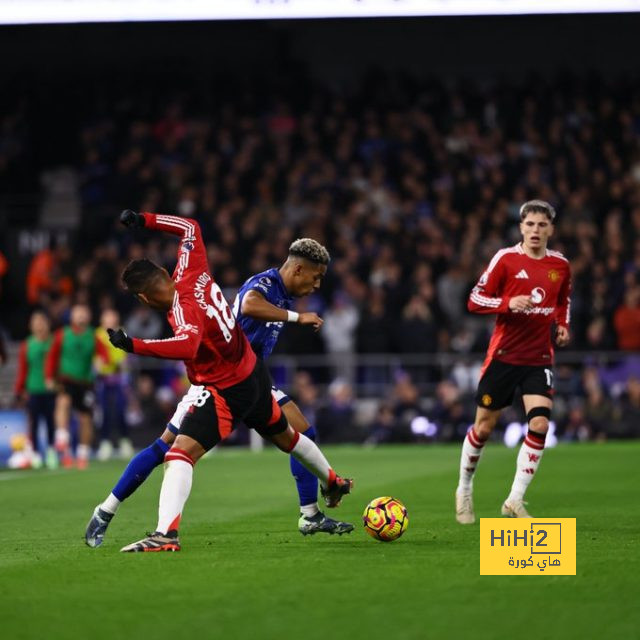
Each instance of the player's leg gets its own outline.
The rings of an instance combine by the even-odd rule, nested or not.
[[[295,458],[291,456],[290,461],[291,472],[295,480],[300,502],[300,509],[302,516],[313,517],[319,512],[317,501],[318,483],[317,477],[309,471]],[[273,387],[272,395],[284,413],[289,424],[299,433],[303,433],[315,442],[315,429],[311,427],[297,405],[281,391]]]
[[[545,441],[549,426],[549,421],[551,414],[552,402],[551,398],[544,395],[527,394],[522,396],[528,424],[528,431],[518,453],[515,476],[509,495],[503,505],[501,511],[503,516],[524,518],[531,517],[524,505],[524,495],[538,469],[544,449]]]
[[[125,469],[122,475],[112,490],[103,502],[96,506],[85,532],[85,541],[88,546],[96,548],[102,544],[107,529],[122,502],[136,491],[144,482],[154,469],[162,463],[167,452],[174,441],[178,430],[170,423],[160,438],[134,456]]]
[[[475,516],[473,506],[473,479],[486,442],[498,421],[501,410],[491,410],[481,407],[477,407],[474,424],[468,432],[464,440],[461,453],[458,486],[456,490],[456,520],[462,524],[471,524],[475,522]]]
[[[128,460],[132,458],[135,452],[131,441],[129,437],[129,431],[125,413],[125,409],[127,405],[127,399],[123,383],[118,380],[111,385],[111,396],[114,420],[119,436],[118,447],[118,453],[120,458]]]
[[[485,445],[497,423],[502,409],[513,401],[513,397],[518,380],[512,366],[494,360],[489,363],[480,379],[475,398],[477,405],[477,409],[474,424],[465,436],[461,453],[459,472],[459,480],[455,495],[456,507],[456,520],[462,524],[471,524],[476,521],[473,506],[473,479]]]
[[[67,468],[72,466],[73,462],[70,446],[70,431],[69,427],[71,407],[71,395],[65,391],[61,391],[56,396],[54,418],[56,427],[55,436],[55,445],[60,457],[62,465]]]
[[[284,452],[294,457],[319,479],[322,493],[327,507],[332,508],[339,506],[342,497],[350,493],[353,483],[351,479],[341,477],[337,475],[319,448],[312,440],[294,430],[286,421],[284,414],[280,413],[280,417],[276,420],[270,422],[266,428],[257,429],[258,432]]]
[[[79,442],[77,448],[77,465],[78,469],[85,469],[88,467],[94,433],[93,428],[93,421],[92,414],[87,410],[77,411],[79,427]]]
[[[55,424],[54,419],[55,403],[56,399],[55,394],[51,393],[40,393],[42,410],[46,426],[47,438],[47,448],[45,462],[48,469],[56,469],[59,463],[58,456],[55,449]]]
[[[78,417],[79,429],[79,442],[77,448],[77,465],[78,469],[85,469],[88,467],[94,436],[93,414],[95,406],[95,393],[92,385],[76,385],[72,396],[72,409],[75,410]]]
[[[180,550],[178,532],[183,509],[191,490],[194,465],[206,452],[231,433],[233,426],[233,414],[225,400],[214,387],[199,387],[200,393],[194,401],[190,410],[183,418],[180,428],[180,432],[173,445],[165,455],[165,470],[160,495],[158,514],[158,522],[155,532],[143,539],[121,548],[122,552],[143,552],[176,551]]]
[[[354,524],[338,521],[328,517],[319,509],[317,500],[318,486],[318,478],[310,471],[294,456],[290,456],[290,464],[291,472],[296,482],[300,505],[300,516],[298,522],[298,529],[304,535],[312,535],[316,533],[340,534],[351,532],[354,528]],[[280,406],[289,424],[298,432],[315,442],[316,431],[308,422],[296,404],[282,392],[273,388],[273,396]]]
[[[111,418],[111,409],[109,399],[108,388],[106,380],[101,377],[96,381],[96,400],[99,408],[100,420],[98,432],[100,440],[96,456],[99,461],[105,461],[111,458],[113,451],[113,447],[110,436]]]
[[[92,547],[96,547],[102,544],[106,530],[121,503],[136,491],[144,482],[154,469],[163,462],[166,454],[175,440],[184,416],[203,388],[202,386],[192,385],[178,404],[170,421],[160,438],[134,456],[130,461],[115,486],[103,502],[96,507],[85,533],[85,542]]]

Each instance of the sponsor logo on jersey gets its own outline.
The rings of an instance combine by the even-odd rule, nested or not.
[[[531,292],[531,299],[534,304],[538,304],[542,303],[546,296],[545,290],[540,287],[535,287]]]
[[[556,311],[554,307],[533,307],[533,308],[520,312],[526,315],[542,315],[547,316],[552,314]]]
[[[528,279],[529,277],[526,271],[527,270],[522,269],[515,277],[517,279]]]
[[[483,405],[486,406],[490,406],[492,403],[492,397],[488,394],[484,394],[481,399]]]
[[[548,273],[548,278],[553,282],[557,282],[560,278],[560,273],[555,269],[550,269]]]

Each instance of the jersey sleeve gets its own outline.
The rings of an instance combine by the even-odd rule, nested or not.
[[[136,354],[168,359],[183,360],[192,360],[196,355],[202,339],[202,332],[200,328],[204,324],[202,318],[203,311],[195,305],[182,303],[177,297],[173,307],[175,322],[174,336],[166,339],[144,339],[133,338],[133,352]]]
[[[467,307],[470,312],[481,314],[504,313],[509,313],[508,303],[510,298],[505,295],[501,295],[505,280],[506,271],[504,263],[500,256],[496,255],[472,290],[469,297]]]
[[[570,269],[568,266],[558,295],[558,299],[555,317],[555,321],[558,326],[569,327],[570,320],[571,302],[570,298],[571,292],[571,274]]]
[[[173,277],[177,285],[184,280],[191,284],[203,270],[209,272],[206,250],[198,222],[194,219],[162,214],[146,213],[141,214],[145,217],[145,227],[151,229],[157,229],[182,237],[178,251],[178,262]]]
[[[27,354],[27,345],[26,340],[21,343],[18,356],[18,366],[16,379],[14,389],[14,393],[18,395],[22,394],[24,390],[28,371],[28,366],[26,352]]]

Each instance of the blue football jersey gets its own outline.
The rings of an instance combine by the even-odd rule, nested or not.
[[[266,358],[273,350],[285,323],[281,322],[266,322],[243,315],[240,311],[244,295],[249,291],[254,290],[261,294],[268,302],[275,306],[287,310],[291,309],[293,298],[288,293],[277,268],[273,268],[250,277],[241,287],[234,301],[233,308],[234,313],[257,355],[262,358]]]

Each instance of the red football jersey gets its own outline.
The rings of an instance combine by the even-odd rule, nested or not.
[[[256,362],[256,356],[219,287],[210,274],[206,251],[198,223],[192,219],[168,215],[144,213],[146,228],[163,230],[182,237],[178,252],[178,261],[172,277],[177,286],[172,308],[166,315],[174,331],[174,337],[162,340],[149,340],[133,339],[134,353],[171,359],[181,359],[185,361],[189,380],[195,385],[210,384],[220,388],[225,388],[242,381],[252,372]]]
[[[495,327],[483,367],[483,372],[492,359],[516,365],[552,365],[554,351],[551,339],[551,328],[553,324],[568,327],[570,318],[570,291],[571,287],[569,262],[561,253],[548,250],[542,259],[534,259],[525,254],[521,243],[497,252],[471,293],[468,302],[468,310],[477,313],[498,313]],[[519,295],[531,296],[535,307],[525,312],[514,312],[509,309],[509,299]]]

